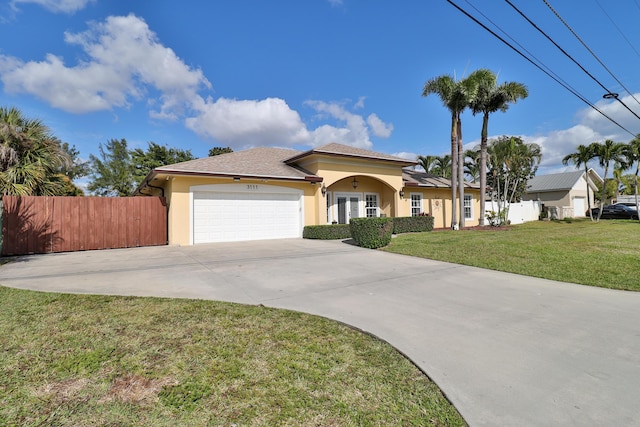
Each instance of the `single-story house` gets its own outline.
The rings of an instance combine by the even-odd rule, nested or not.
[[[553,217],[557,219],[582,217],[586,217],[589,204],[594,207],[594,194],[598,189],[597,185],[603,185],[603,179],[592,168],[588,172],[578,171],[536,176],[528,181],[526,191],[522,198],[524,200],[537,200],[541,201]],[[588,204],[587,197],[590,199]]]
[[[413,170],[417,162],[381,153],[332,143],[306,151],[281,148],[261,147],[159,167],[151,171],[135,192],[140,195],[166,196],[168,208],[168,239],[170,244],[189,245],[200,243],[301,237],[304,226],[336,223],[345,224],[353,217],[393,217],[418,215],[424,213],[434,216],[434,227],[441,228],[449,226],[451,221],[451,193],[449,180]],[[466,183],[464,210],[467,226],[477,225],[479,216],[479,185]]]

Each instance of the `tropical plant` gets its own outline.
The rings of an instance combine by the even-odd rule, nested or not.
[[[422,167],[425,171],[427,173],[435,174],[436,162],[437,156],[429,155],[425,156],[419,155],[417,157],[418,166]]]
[[[607,185],[608,173],[611,162],[620,164],[623,168],[627,168],[627,159],[625,155],[625,144],[617,142],[608,139],[601,143],[595,142],[591,144],[593,150],[594,150],[595,155],[599,160],[600,167],[604,167],[604,184],[602,187],[600,200],[601,202],[601,207],[604,206],[605,197],[605,193]],[[602,213],[602,209],[599,209],[597,219],[596,221],[599,221]]]
[[[208,154],[210,157],[228,153],[232,153],[233,151],[234,150],[229,147],[214,147],[209,150]]]
[[[481,135],[479,171],[480,191],[480,211],[485,213],[485,205],[487,181],[487,157],[488,123],[490,114],[500,111],[505,112],[509,108],[509,104],[515,103],[520,99],[525,99],[528,95],[528,89],[524,84],[515,82],[507,82],[497,85],[497,75],[488,69],[481,69],[476,71],[475,77],[478,87],[475,95],[469,104],[473,115],[482,114],[483,118]],[[484,225],[484,219],[482,215],[480,217],[480,225]]]
[[[525,143],[521,138],[512,136],[502,136],[488,143],[488,155],[491,180],[490,184],[495,197],[498,201],[498,214],[500,214],[503,206],[509,203],[520,201],[523,194],[526,190],[527,181],[534,177],[542,157],[540,145],[533,143]]]
[[[481,148],[477,147],[473,149],[465,150],[464,154],[465,162],[464,161],[465,175],[474,183],[478,181],[481,175],[480,156],[480,149]]]
[[[103,196],[128,196],[132,194],[134,189],[134,170],[126,140],[110,139],[105,146],[99,143],[99,149],[100,157],[90,155],[90,159],[92,167],[88,189],[98,195]]]
[[[0,107],[0,195],[72,195],[80,191],[64,173],[72,164],[71,158],[62,147],[60,141],[54,137],[49,128],[38,119],[31,119],[24,117],[21,111],[15,108]]]
[[[437,94],[446,108],[448,109],[451,115],[451,180],[452,202],[452,218],[451,229],[458,229],[458,214],[456,206],[456,200],[459,200],[460,212],[463,212],[464,188],[464,175],[463,162],[461,114],[469,105],[470,101],[474,98],[477,86],[473,78],[469,78],[458,80],[449,75],[443,75],[431,79],[426,82],[423,88],[422,96],[426,97],[432,94]],[[464,226],[464,215],[460,215],[460,226]]]
[[[195,159],[190,150],[184,150],[157,144],[154,142],[149,142],[146,151],[140,148],[136,148],[130,151],[131,160],[133,169],[133,182],[135,186],[139,185],[149,172],[157,167],[169,165]]]
[[[640,133],[635,138],[630,141],[625,148],[625,154],[628,166],[636,165],[635,172],[633,176],[632,186],[635,199],[636,209],[638,210],[639,206],[638,193],[638,177],[640,170]]]
[[[590,218],[593,222],[593,215],[591,209],[590,187],[588,181],[588,173],[589,169],[588,162],[596,157],[592,144],[587,146],[580,144],[577,147],[575,152],[567,155],[563,158],[562,163],[566,166],[571,161],[577,169],[584,165],[585,180],[587,180],[587,201]]]

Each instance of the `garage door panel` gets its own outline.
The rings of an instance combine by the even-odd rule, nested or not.
[[[301,194],[261,193],[198,192],[193,194],[193,221],[194,243],[200,243],[301,237]]]

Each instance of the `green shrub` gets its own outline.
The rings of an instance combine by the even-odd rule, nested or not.
[[[432,231],[434,227],[434,217],[430,216],[414,216],[412,217],[399,217],[393,218],[393,233],[397,234],[415,232],[421,232]]]
[[[351,232],[348,224],[332,224],[326,225],[305,226],[303,230],[303,238],[310,239],[332,240],[343,239],[347,239],[351,237]]]
[[[369,248],[373,249],[383,247],[390,243],[393,229],[393,218],[352,218],[350,221],[351,236],[357,245],[365,248]]]

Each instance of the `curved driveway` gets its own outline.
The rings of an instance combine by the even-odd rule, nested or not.
[[[0,268],[0,284],[19,288],[61,292],[199,298],[254,304],[297,310],[333,318],[379,336],[407,355],[439,385],[470,425],[507,426],[558,425],[569,426],[640,425],[640,294],[573,285],[358,248],[339,241],[290,240],[217,244],[188,247],[157,247],[28,256]]]

